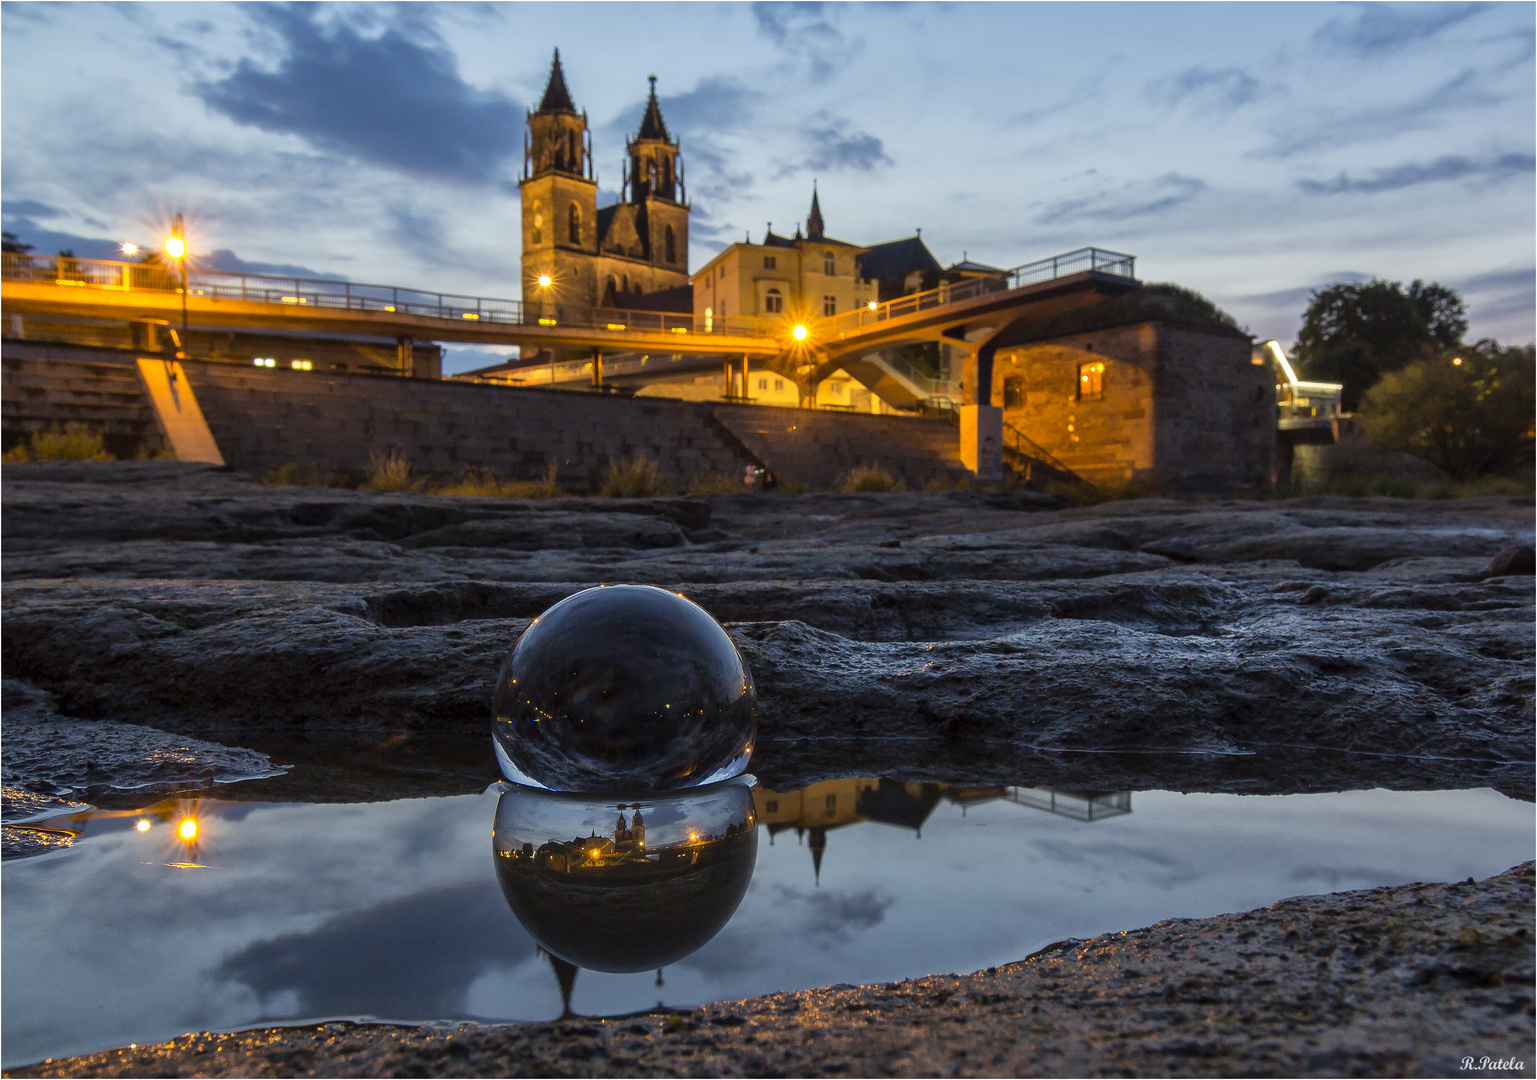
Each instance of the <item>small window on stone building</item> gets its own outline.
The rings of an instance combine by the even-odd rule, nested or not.
[[[784,381],[781,379],[774,379],[774,390],[781,393],[784,389]]]
[[[834,296],[830,295],[824,295],[823,300],[823,312],[824,316],[833,316],[836,312],[836,300]]]
[[[825,809],[830,813],[834,811],[836,806],[836,794],[830,794],[825,796]]]
[[[771,314],[783,312],[783,296],[779,289],[775,288],[771,288],[767,290],[764,304],[765,312]]]
[[[763,264],[765,269],[777,269],[777,256],[767,255],[764,258]]]
[[[1023,378],[1016,376],[1005,378],[1003,385],[1003,405],[1004,409],[1019,408],[1024,405],[1024,399]]]
[[[531,242],[536,245],[542,243],[542,228],[543,222],[542,205],[539,200],[535,200],[531,206],[532,220]]]
[[[572,203],[569,208],[568,219],[568,239],[570,244],[577,245],[581,244],[581,212],[576,204]]]
[[[1102,397],[1105,366],[1103,362],[1097,361],[1080,365],[1078,369],[1078,398],[1083,399],[1097,399]]]
[[[824,274],[828,276],[834,276],[836,273],[836,262],[834,252],[824,252]]]
[[[665,230],[665,261],[669,263],[676,263],[676,258],[675,234],[672,227],[668,225]]]
[[[832,396],[837,397],[843,396],[844,388],[844,382],[835,380],[829,383],[830,392]]]
[[[763,390],[768,390],[768,378],[760,378],[758,381],[758,389]]]

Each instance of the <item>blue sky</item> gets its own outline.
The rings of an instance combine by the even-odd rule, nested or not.
[[[117,240],[152,242],[173,210],[186,210],[194,255],[220,265],[514,297],[518,280],[518,194],[524,110],[542,93],[552,49],[559,46],[573,97],[588,112],[602,189],[618,190],[624,137],[638,126],[651,73],[669,125],[681,138],[693,211],[691,265],[771,221],[782,232],[804,219],[815,178],[831,236],[868,244],[921,230],[942,262],[969,257],[1006,267],[1088,244],[1136,254],[1143,280],[1177,282],[1209,295],[1259,336],[1293,340],[1311,290],[1340,280],[1425,278],[1460,288],[1469,303],[1472,336],[1531,343],[1534,330],[1534,14],[1532,4],[340,4],[8,4],[0,40],[0,189],[6,226],[47,252],[69,244],[79,255],[106,255]]]

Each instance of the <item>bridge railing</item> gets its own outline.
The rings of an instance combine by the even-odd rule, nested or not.
[[[692,314],[611,309],[445,293],[332,279],[317,279],[240,273],[188,267],[188,296],[288,306],[402,314],[439,319],[521,326],[567,327],[619,331],[771,337],[783,334],[782,319],[761,319],[749,316],[695,318]],[[0,261],[0,279],[127,292],[150,291],[180,294],[180,271],[168,266],[28,254],[5,253]]]
[[[1038,260],[991,275],[975,277],[941,285],[936,288],[815,320],[815,334],[823,338],[900,317],[986,295],[1088,271],[1135,280],[1135,256],[1089,247]]]

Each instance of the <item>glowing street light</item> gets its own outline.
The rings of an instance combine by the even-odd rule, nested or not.
[[[146,819],[140,819],[136,822],[135,827],[136,831],[141,832],[147,832],[151,827],[151,822]]]
[[[191,841],[196,837],[198,829],[197,824],[194,819],[188,818],[182,822],[179,828],[179,834],[185,840]]]
[[[537,278],[537,284],[542,288],[546,288],[550,286],[552,281],[551,277],[547,274],[541,275]]]
[[[138,254],[139,250],[138,246],[131,242],[125,242],[120,245],[120,251],[126,256],[133,256]]]
[[[867,304],[867,309],[871,311],[877,310],[878,305],[878,301],[871,299]]]
[[[801,324],[798,324],[793,327],[792,334],[793,338],[798,341],[804,341],[808,335],[807,327]]]
[[[177,261],[180,266],[182,309],[182,347],[186,348],[188,323],[187,310],[187,297],[188,289],[183,215],[178,211],[174,218],[171,235],[164,241],[164,249],[169,256]]]

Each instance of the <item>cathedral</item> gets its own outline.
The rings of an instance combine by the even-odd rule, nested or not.
[[[537,110],[528,113],[524,171],[520,184],[522,208],[522,284],[525,303],[554,319],[561,308],[611,307],[687,311],[693,309],[687,264],[689,214],[679,142],[669,135],[656,95],[654,75],[647,106],[637,134],[626,145],[627,158],[619,202],[599,209],[586,112],[575,109],[556,50],[546,90]]]

